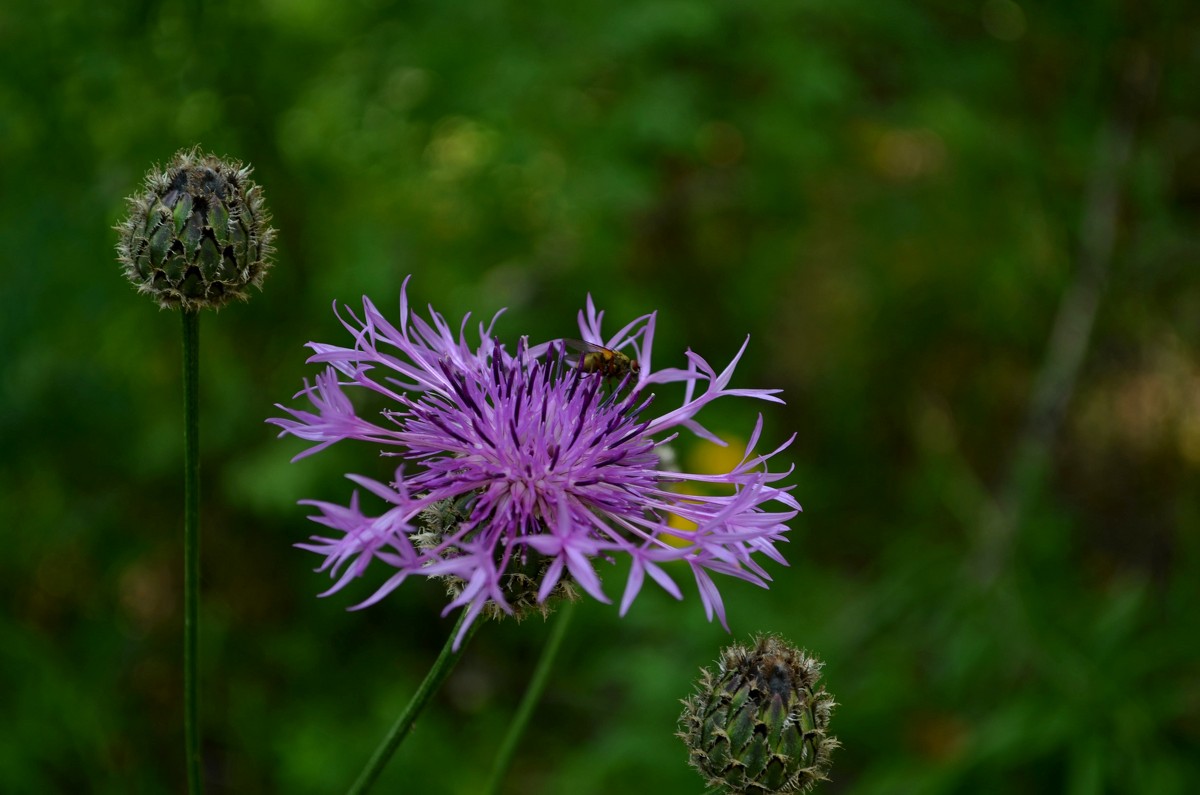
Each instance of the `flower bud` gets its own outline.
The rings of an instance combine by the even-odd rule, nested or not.
[[[679,735],[688,746],[691,764],[704,776],[709,787],[724,786],[731,794],[760,795],[805,791],[827,777],[831,752],[839,743],[825,733],[835,701],[823,688],[816,689],[822,664],[779,638],[770,636],[758,638],[752,650],[735,644],[723,651],[716,674],[703,668],[694,694],[683,702]]]
[[[146,174],[144,191],[128,198],[129,217],[119,225],[118,259],[127,277],[141,293],[151,294],[162,307],[195,310],[208,307],[217,309],[234,299],[247,300],[249,284],[259,288],[268,267],[275,231],[268,226],[269,216],[263,202],[261,188],[249,179],[251,168],[191,150],[180,150],[163,172],[153,169]]]

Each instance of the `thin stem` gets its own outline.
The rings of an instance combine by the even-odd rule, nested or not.
[[[497,795],[512,761],[517,745],[544,690],[574,610],[574,602],[566,601],[561,608],[528,686],[525,692],[495,760],[490,779],[484,790],[484,795]]]
[[[1087,353],[1102,294],[1116,250],[1122,191],[1122,177],[1134,152],[1136,111],[1149,100],[1157,85],[1157,65],[1152,63],[1145,78],[1135,79],[1131,71],[1123,76],[1129,94],[1110,122],[1097,135],[1093,165],[1082,211],[1077,269],[1070,285],[1063,294],[1033,391],[1025,423],[995,503],[986,505],[976,542],[975,569],[981,582],[991,585],[998,581],[1009,567],[1026,509],[1035,491],[1045,482],[1051,459],[1051,447],[1072,398]]]
[[[199,312],[182,310],[184,420],[184,682],[185,750],[189,793],[196,795],[203,792],[201,764],[199,721],[198,643],[199,565],[199,418],[198,392]]]
[[[369,790],[406,736],[417,718],[429,700],[448,676],[462,655],[468,643],[482,622],[476,619],[468,628],[457,650],[453,648],[454,642],[466,618],[468,611],[464,608],[439,655],[415,694],[382,741],[358,778],[349,791],[347,795],[361,795]]]

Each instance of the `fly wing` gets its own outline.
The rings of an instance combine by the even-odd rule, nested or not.
[[[610,350],[603,346],[577,339],[569,338],[559,340],[567,349],[581,354],[598,353],[602,353]]]
[[[572,338],[564,338],[552,343],[551,350],[559,349],[565,354],[567,350],[580,355],[573,357],[563,355],[564,359],[569,366],[579,368],[584,366],[584,362],[589,355],[607,353],[608,349],[599,345]]]

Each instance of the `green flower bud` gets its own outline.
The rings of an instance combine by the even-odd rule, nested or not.
[[[539,602],[537,596],[543,578],[553,559],[530,552],[522,552],[518,558],[509,562],[501,578],[501,589],[512,611],[511,615],[519,622],[536,612],[546,619],[560,600],[576,601],[580,595],[565,571],[543,602]],[[442,500],[422,511],[417,522],[424,529],[412,536],[415,546],[422,551],[431,551],[440,548],[439,558],[450,559],[460,554],[453,544],[443,547],[446,539],[454,535],[470,514],[470,503],[478,496],[473,494],[454,500]],[[444,582],[449,596],[455,598],[461,594],[467,583],[457,575],[442,575],[436,578]],[[489,619],[498,620],[510,614],[490,599],[484,606],[482,614]]]
[[[141,293],[151,294],[162,307],[190,309],[219,308],[234,299],[247,300],[249,284],[259,288],[268,267],[275,231],[267,225],[270,219],[263,202],[261,188],[248,179],[252,169],[191,150],[178,152],[164,172],[153,169],[146,175],[144,192],[128,198],[129,217],[116,227],[119,233],[118,258],[127,277]]]
[[[759,795],[805,791],[826,778],[832,750],[839,746],[836,739],[825,734],[834,703],[823,687],[816,689],[822,664],[776,636],[758,637],[752,650],[735,644],[723,651],[716,674],[703,668],[694,694],[683,702],[679,735],[689,747],[690,763],[704,776],[709,787],[722,786],[739,795]]]

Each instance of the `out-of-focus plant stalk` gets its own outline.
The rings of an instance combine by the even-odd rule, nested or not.
[[[430,699],[449,675],[463,654],[469,641],[482,623],[477,621],[471,623],[456,651],[454,645],[468,612],[464,608],[439,655],[415,694],[382,741],[356,781],[348,791],[348,795],[361,795],[370,789],[407,735],[419,715]]]
[[[519,705],[495,760],[489,781],[483,791],[484,795],[498,795],[513,758],[516,748],[534,710],[541,697],[561,646],[575,608],[575,602],[564,600],[528,686]]]
[[[1027,411],[1025,423],[997,498],[984,506],[974,562],[981,581],[990,585],[1004,575],[1030,496],[1045,479],[1051,445],[1074,391],[1090,343],[1095,319],[1117,245],[1116,232],[1122,195],[1122,178],[1134,150],[1136,115],[1157,89],[1158,65],[1152,61],[1129,65],[1123,77],[1125,96],[1107,124],[1098,131],[1093,164],[1082,208],[1078,262],[1074,277],[1061,299]]]

